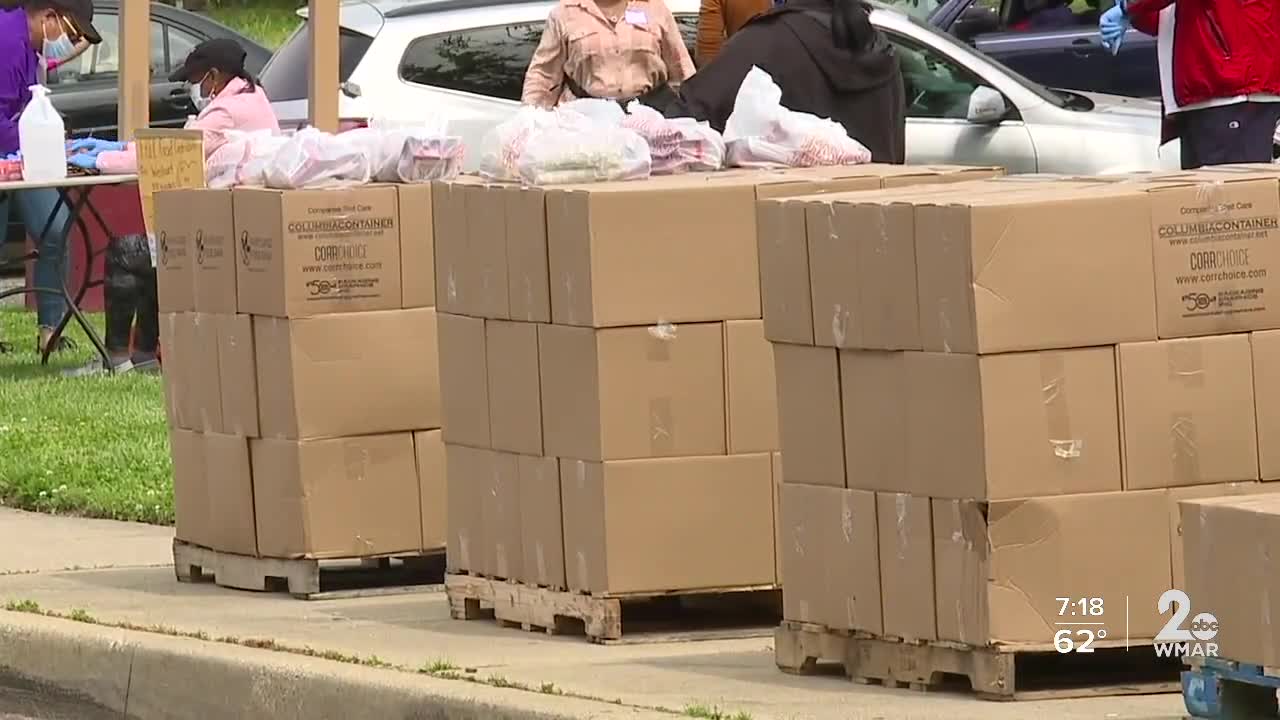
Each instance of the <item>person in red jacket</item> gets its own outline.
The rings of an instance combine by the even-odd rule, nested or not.
[[[1189,169],[1210,165],[1271,161],[1276,124],[1280,121],[1280,3],[1275,0],[1176,0],[1118,0],[1116,5],[1101,16],[1100,25],[1104,43],[1116,53],[1130,26],[1150,35],[1158,35],[1160,12],[1174,5],[1174,39],[1172,45],[1172,95],[1176,103],[1177,134],[1181,137],[1182,167]]]

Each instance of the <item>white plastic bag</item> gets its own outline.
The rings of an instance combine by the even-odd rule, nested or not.
[[[781,105],[781,90],[768,74],[758,67],[753,67],[742,83],[735,101],[734,109],[727,121],[724,136],[727,147],[728,164],[739,167],[765,168],[863,164],[871,162],[871,152],[856,140],[849,137],[841,125],[831,120],[789,110]]]
[[[369,158],[372,178],[377,181],[400,183],[419,183],[456,177],[461,167],[466,152],[461,139],[447,134],[447,122],[442,118],[395,119],[383,117],[373,119],[369,127],[356,129],[343,134],[345,138],[355,143]]]
[[[479,169],[481,175],[490,179],[502,181],[516,181],[520,178],[518,164],[519,158],[533,134],[542,129],[554,127],[558,120],[556,113],[533,106],[522,106],[512,117],[489,131],[482,142]]]
[[[265,169],[267,160],[288,140],[287,136],[277,134],[269,130],[247,132],[227,129],[224,133],[225,140],[206,160],[206,182],[208,187],[216,189],[240,186],[265,184]]]
[[[339,135],[334,135],[311,128],[304,128],[283,143],[267,164],[265,173],[267,186],[282,189],[295,189],[368,183],[371,178],[370,158],[358,143]]]
[[[623,127],[635,131],[644,138],[649,146],[653,175],[672,174],[693,171],[716,171],[724,165],[725,145],[723,138],[709,124],[688,118],[667,119],[658,111],[633,100],[627,107],[627,115],[623,122]]]
[[[567,124],[537,131],[518,159],[519,176],[524,182],[535,185],[545,185],[642,179],[648,177],[651,171],[651,158],[648,145],[640,135],[624,128],[595,125],[584,127]]]

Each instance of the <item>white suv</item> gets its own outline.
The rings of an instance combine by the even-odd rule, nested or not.
[[[902,60],[908,102],[907,161],[914,164],[949,163],[1002,165],[1012,172],[1102,173],[1178,167],[1178,144],[1159,147],[1160,111],[1157,103],[1129,98],[1051,90],[1030,81],[979,52],[894,9],[879,5],[871,18],[895,45]],[[350,119],[408,112],[446,115],[452,131],[474,149],[489,129],[509,116],[519,99],[525,71],[553,2],[545,0],[343,0],[341,11],[341,115]],[[263,70],[262,81],[284,125],[305,123],[309,27],[304,23]],[[696,29],[698,0],[667,0],[692,47]],[[968,102],[976,91],[984,96],[981,103]],[[467,153],[472,164],[479,152]]]

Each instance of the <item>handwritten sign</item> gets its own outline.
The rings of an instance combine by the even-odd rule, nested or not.
[[[203,132],[198,130],[140,130],[135,133],[140,193],[145,225],[148,235],[154,238],[154,195],[158,192],[175,189],[199,189],[205,187]]]

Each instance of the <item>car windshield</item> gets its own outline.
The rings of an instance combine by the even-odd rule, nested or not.
[[[915,25],[929,33],[935,38],[934,45],[942,52],[954,58],[979,57],[1047,102],[1059,107],[1072,107],[1073,98],[1080,97],[1074,94],[1048,88],[1024,76],[988,55],[980,53],[970,46],[963,43],[947,33],[941,31],[909,12],[904,12],[896,3],[909,4],[916,0],[897,0],[897,3],[878,2],[874,4],[889,5],[889,11],[897,10],[900,14],[904,14]],[[923,6],[933,0],[918,0]]]
[[[309,22],[302,24],[275,54],[264,69],[260,79],[267,96],[274,101],[300,100],[308,97],[308,75],[309,49],[311,33]],[[373,42],[372,37],[344,28],[339,35],[339,83],[347,82]]]

